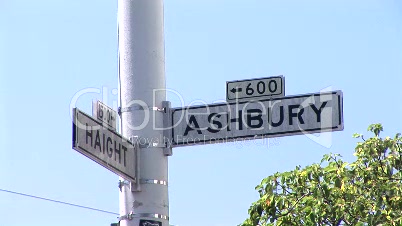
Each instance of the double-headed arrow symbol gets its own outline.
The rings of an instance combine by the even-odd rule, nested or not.
[[[241,92],[242,90],[242,88],[236,87],[237,88],[233,88],[230,90],[232,93]]]

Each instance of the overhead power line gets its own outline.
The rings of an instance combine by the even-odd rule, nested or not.
[[[57,203],[81,208],[96,211],[111,214],[115,215],[119,215],[119,214],[114,212],[98,209],[90,207],[79,205],[71,203],[61,201],[57,200],[50,199],[41,197],[18,192],[2,189],[0,187],[0,191],[9,193],[24,196],[39,199],[43,200]]]

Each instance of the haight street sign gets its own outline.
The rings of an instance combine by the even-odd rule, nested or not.
[[[265,99],[269,98],[282,97],[285,95],[285,81],[283,75],[279,76],[275,76],[271,77],[250,79],[242,80],[228,81],[226,84],[226,98],[227,102],[231,102],[249,100],[253,100],[265,98]]]
[[[330,92],[317,93],[293,96],[288,96],[280,98],[234,103],[227,103],[197,106],[193,106],[172,109],[172,120],[171,143],[173,147],[199,144],[220,143],[240,140],[246,138],[261,138],[285,136],[343,130],[343,102],[342,91],[334,91]]]
[[[73,149],[77,151],[122,177],[133,182],[136,182],[136,171],[137,157],[135,148],[132,143],[111,129],[102,126],[102,123],[89,116],[78,109],[74,107],[73,112]]]

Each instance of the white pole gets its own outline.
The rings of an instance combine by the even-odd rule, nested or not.
[[[159,143],[156,147],[144,147],[140,149],[140,175],[141,191],[131,191],[130,186],[122,185],[120,193],[120,215],[125,216],[129,215],[132,219],[121,218],[120,226],[144,226],[139,223],[145,220],[156,221],[162,223],[155,225],[169,226],[168,189],[167,185],[168,177],[168,158],[163,153],[162,143],[163,131],[155,129],[154,124],[161,129],[163,113],[155,109],[162,109],[162,101],[166,100],[164,39],[163,0],[118,0],[118,28],[119,72],[121,119],[121,132],[123,136],[129,138],[137,135],[139,143],[143,145],[154,142]],[[142,110],[138,105],[147,105]],[[153,226],[154,224],[143,224]]]

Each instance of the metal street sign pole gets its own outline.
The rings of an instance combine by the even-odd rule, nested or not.
[[[165,148],[163,142],[157,139],[163,136],[163,131],[154,128],[163,128],[163,103],[166,99],[165,82],[164,24],[163,13],[163,0],[118,0],[118,49],[119,53],[118,60],[120,111],[121,124],[120,131],[124,137],[133,138],[133,142],[138,142],[140,146],[140,162],[139,173],[140,189],[134,189],[126,183],[120,183],[120,226],[143,226],[150,225],[169,226],[168,189],[167,183],[168,179],[168,159],[164,152]]]

